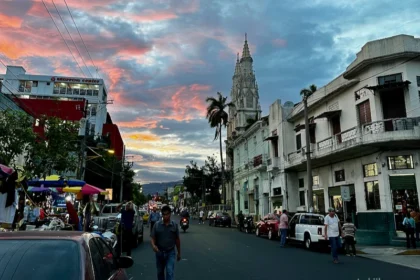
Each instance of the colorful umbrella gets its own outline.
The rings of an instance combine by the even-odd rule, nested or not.
[[[40,179],[32,180],[28,181],[28,185],[33,186],[39,186],[43,185],[45,187],[54,187],[75,186],[84,186],[86,183],[84,181],[72,179],[71,180],[67,180],[57,175],[53,175],[46,177],[46,179]]]
[[[60,193],[60,188],[46,188],[42,186],[40,187],[28,187],[28,191],[31,192],[49,192]]]
[[[85,184],[82,189],[82,193],[87,195],[94,194],[107,194],[108,192],[104,190],[89,184]]]
[[[11,168],[4,165],[0,164],[0,176],[11,176],[9,175],[13,174],[14,170]]]
[[[79,193],[82,189],[82,187],[65,187],[64,189],[63,187],[63,192],[68,193]]]

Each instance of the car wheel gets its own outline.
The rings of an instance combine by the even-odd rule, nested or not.
[[[311,250],[312,245],[310,236],[306,235],[304,241],[305,248],[309,250],[310,248]]]
[[[270,229],[268,233],[268,238],[269,240],[273,240],[273,231]]]
[[[258,238],[260,235],[259,229],[257,226],[255,233]]]

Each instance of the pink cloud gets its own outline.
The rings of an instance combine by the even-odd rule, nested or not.
[[[272,41],[272,45],[276,47],[285,47],[287,45],[287,41],[283,39],[277,38],[278,39],[273,39]]]

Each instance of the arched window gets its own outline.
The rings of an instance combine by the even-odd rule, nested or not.
[[[248,92],[246,99],[246,107],[249,108],[253,108],[253,97],[251,93],[252,92]]]

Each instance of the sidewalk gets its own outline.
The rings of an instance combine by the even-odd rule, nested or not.
[[[358,256],[368,258],[399,265],[408,267],[416,269],[420,269],[420,249],[408,249],[400,247],[395,247],[377,246],[373,247],[365,246],[357,248]]]

